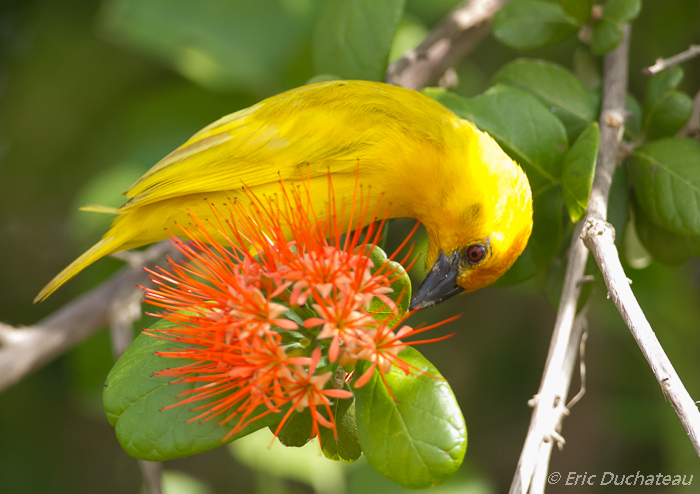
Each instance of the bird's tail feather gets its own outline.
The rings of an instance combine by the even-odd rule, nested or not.
[[[123,242],[115,238],[115,235],[111,235],[101,240],[64,269],[47,284],[41,291],[34,300],[35,303],[44,300],[62,285],[88,266],[97,260],[107,255],[120,250]]]

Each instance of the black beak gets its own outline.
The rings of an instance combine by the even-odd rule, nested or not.
[[[460,258],[459,253],[456,249],[448,258],[444,253],[440,253],[439,257],[413,297],[409,309],[414,310],[426,308],[437,304],[449,298],[462,292],[464,289],[456,284],[456,280],[458,275],[458,269]]]

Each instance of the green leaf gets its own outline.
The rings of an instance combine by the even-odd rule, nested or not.
[[[355,403],[354,399],[336,399],[331,406],[332,413],[335,419],[338,435],[338,439],[334,438],[332,429],[322,427],[320,430],[320,437],[322,444],[322,450],[326,458],[336,461],[353,462],[359,458],[362,452],[360,444],[356,421]]]
[[[625,23],[634,20],[639,14],[641,10],[641,0],[608,0],[603,6],[603,17],[618,23]]]
[[[310,440],[312,431],[312,418],[309,408],[306,408],[300,412],[296,411],[291,414],[280,430],[277,437],[281,444],[288,447],[302,447]],[[270,430],[274,433],[279,425],[279,415],[278,422],[269,426]]]
[[[394,313],[389,306],[377,297],[373,298],[368,311],[371,313],[375,320],[380,321],[388,320],[388,325],[391,326],[405,315],[409,307],[412,293],[410,277],[401,264],[397,262],[388,260],[386,253],[379,246],[373,245],[365,245],[366,252],[371,252],[370,257],[374,265],[370,270],[373,274],[382,268],[382,273],[393,273],[390,278],[394,280],[390,285],[394,292],[385,295],[396,303],[398,311]]]
[[[115,427],[118,440],[126,452],[135,458],[150,461],[160,461],[183,457],[215,448],[224,444],[222,440],[232,430],[232,425],[226,424],[219,427],[216,419],[205,422],[185,423],[190,419],[197,416],[202,411],[190,411],[192,405],[177,406],[166,410],[160,409],[183,400],[177,396],[184,391],[193,388],[194,384],[169,384],[171,377],[152,377],[153,373],[164,369],[188,364],[193,361],[155,356],[155,352],[183,348],[187,345],[157,338],[141,333],[119,359],[108,375],[103,393],[103,405],[109,422]],[[227,443],[278,421],[280,416],[270,414],[250,424],[241,432],[230,437]],[[161,320],[154,325],[152,329],[171,327],[171,323]]]
[[[392,396],[376,370],[369,382],[355,391],[358,432],[362,449],[370,464],[383,476],[404,487],[416,489],[439,485],[452,476],[462,463],[467,446],[467,432],[462,414],[452,390],[433,365],[412,347],[407,347],[398,355],[401,359],[430,375],[412,373],[408,375],[394,366],[386,376],[386,380],[396,400]],[[356,375],[361,375],[369,366],[368,362],[362,361],[357,366]]]
[[[632,155],[629,164],[631,182],[634,188],[638,205],[655,225],[681,235],[700,235],[700,143],[691,139],[677,139],[668,138],[643,145],[636,149]]]
[[[551,45],[567,39],[577,32],[581,25],[576,19],[566,14],[560,5],[554,3],[537,0],[519,0],[505,5],[494,15],[493,26],[494,36],[505,45],[518,49],[531,49]]]
[[[336,423],[338,438],[334,437],[333,430],[319,425],[319,433],[323,452],[326,457],[334,461],[353,462],[358,459],[362,452],[359,441],[355,417],[355,409],[354,398],[333,400],[330,408]],[[310,440],[313,424],[310,410],[307,408],[300,412],[294,412],[287,420],[277,436],[281,444],[288,447],[302,447]],[[270,430],[274,433],[279,424],[269,425]],[[319,411],[327,418],[329,417],[321,406]],[[345,389],[351,391],[350,387],[345,383]]]
[[[573,17],[582,23],[586,23],[591,16],[592,10],[595,0],[560,0],[561,7],[567,14]]]
[[[563,230],[562,211],[564,204],[561,187],[552,187],[537,194],[533,198],[533,231],[528,243],[531,249],[532,257],[538,271],[543,271],[557,254],[560,248]]]
[[[563,198],[572,222],[576,223],[582,218],[586,210],[594,176],[599,144],[598,124],[594,122],[589,125],[581,134],[568,151],[564,159],[562,178]]]
[[[504,150],[507,154],[522,166],[528,177],[533,193],[544,187],[559,183],[562,159],[567,148],[566,130],[561,122],[533,96],[517,89],[501,85],[496,85],[477,97],[467,99],[446,91],[431,89],[424,90],[425,94],[435,99],[462,118],[472,121],[480,130],[488,132]]]
[[[609,52],[616,47],[618,43],[622,40],[623,34],[622,28],[615,22],[607,19],[603,19],[598,22],[594,23],[592,30],[591,52],[596,55],[602,55]]]
[[[282,82],[283,78],[295,69],[307,49],[307,42],[320,6],[320,0],[310,0],[298,8],[283,7],[278,0],[248,0],[232,2],[228,0],[209,0],[205,2],[194,2],[187,0],[115,0],[105,3],[100,12],[100,29],[114,42],[131,47],[169,65],[186,77],[210,89],[221,91],[232,89],[264,94],[285,89],[294,82]]]
[[[676,265],[681,263],[690,256],[700,256],[700,235],[689,236],[676,234],[654,224],[639,207],[635,207],[635,227],[639,238],[643,245],[655,260],[664,264],[671,265]]]
[[[327,0],[318,19],[313,42],[313,54],[314,66],[317,73],[335,74],[345,79],[383,80],[393,39],[404,9],[404,0]]]
[[[665,137],[673,136],[688,120],[692,111],[692,100],[688,95],[679,91],[673,90],[666,93],[658,99],[651,107],[645,118],[644,125],[644,132],[648,140],[653,140]]]
[[[597,94],[584,88],[576,76],[566,68],[548,61],[528,59],[518,59],[507,64],[499,70],[493,78],[491,83],[501,83],[529,92],[540,100],[565,126],[570,143],[574,141],[587,125],[597,119],[599,98]]]
[[[625,110],[629,116],[625,122],[625,137],[627,140],[636,141],[642,139],[642,110],[640,104],[633,95],[627,93],[626,97]]]
[[[664,70],[653,75],[649,83],[645,96],[643,107],[643,112],[646,120],[646,115],[650,112],[655,103],[668,92],[676,89],[683,78],[684,72],[680,66],[676,66],[669,69]]]

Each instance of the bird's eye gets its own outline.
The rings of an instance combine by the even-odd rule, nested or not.
[[[470,263],[475,264],[480,262],[486,257],[487,249],[486,245],[480,244],[476,244],[469,247],[468,248],[466,253],[467,259]]]

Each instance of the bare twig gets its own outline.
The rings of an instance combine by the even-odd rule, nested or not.
[[[631,290],[629,281],[623,270],[614,241],[615,232],[612,226],[606,222],[608,191],[616,165],[617,145],[624,131],[624,120],[620,118],[624,110],[627,76],[627,48],[616,50],[605,58],[605,84],[601,123],[600,152],[593,187],[589,201],[586,220],[581,237],[588,249],[592,252],[603,275],[609,294],[636,340],[663,390],[674,408],[685,428],[696,451],[700,454],[700,413],[679,378],[655,335]]]
[[[441,24],[431,31],[424,41],[416,48],[408,52],[400,59],[390,65],[387,71],[386,82],[412,89],[418,89],[437,83],[448,69],[454,66],[463,56],[474,48],[490,32],[490,22],[495,14],[508,0],[472,0],[461,3]]]
[[[568,402],[566,406],[569,410],[586,394],[586,386],[587,374],[586,367],[585,350],[588,337],[587,321],[583,320],[583,333],[579,345],[579,363],[580,385],[579,392]]]
[[[133,341],[134,333],[134,324],[141,316],[141,302],[143,295],[142,290],[133,290],[130,295],[115,301],[111,308],[110,327],[110,332],[112,340],[112,349],[115,360],[120,357]],[[162,466],[160,462],[137,460],[144,480],[147,494],[162,494]],[[148,260],[148,251],[140,251],[130,252],[131,256],[121,256],[132,269],[141,269]]]
[[[110,332],[112,343],[112,349],[115,360],[126,350],[133,340],[134,332],[134,322],[141,318],[141,302],[143,294],[141,290],[133,290],[131,293],[119,300],[116,300],[111,309],[110,320]],[[138,269],[138,265],[129,264],[131,267]]]
[[[677,132],[676,137],[697,137],[700,132],[700,89],[695,95],[693,99],[691,115],[685,125]]]
[[[139,460],[139,465],[144,478],[148,494],[162,494],[161,478],[162,476],[162,463],[142,460]]]
[[[531,492],[543,492],[549,461],[554,440],[562,444],[560,433],[563,417],[569,413],[564,405],[569,389],[578,350],[578,345],[584,325],[582,320],[576,325],[576,311],[581,285],[580,281],[584,273],[588,252],[578,237],[579,225],[572,239],[572,243],[568,253],[567,268],[556,320],[541,384],[537,394],[530,402],[533,406],[532,418],[510,490],[510,494],[525,494],[532,488]]]
[[[115,307],[119,307],[127,300],[132,300],[135,292],[140,292],[136,285],[148,282],[148,275],[139,267],[124,268],[101,286],[73,301],[38,323],[29,327],[17,328],[0,324],[0,391],[17,382],[29,373],[41,367],[100,329],[108,326],[115,313]],[[163,262],[167,254],[177,257],[177,251],[166,241],[155,245],[147,250],[144,258],[150,266]]]
[[[580,282],[584,274],[588,251],[579,237],[583,225],[579,224],[572,239],[563,288],[547,361],[530,426],[510,490],[511,494],[539,493],[544,491],[552,445],[552,431],[560,432],[562,418],[568,411],[564,405],[574,365],[564,367],[568,355],[575,355],[579,347],[580,334],[575,338],[574,321],[580,290]],[[628,60],[630,29],[626,24],[623,39],[616,48],[605,57],[604,92],[600,126],[600,148],[594,182],[588,205],[588,214],[606,214],[608,197],[619,143],[624,131],[624,106],[627,83]]]
[[[610,296],[642,351],[663,391],[679,417],[696,451],[700,457],[700,413],[694,401],[685,388],[658,340],[636,299],[627,280],[614,243],[614,230],[610,224],[596,218],[588,218],[582,233],[583,241],[593,254],[603,274]]]
[[[700,56],[700,45],[691,45],[687,50],[669,58],[665,59],[661,58],[657,58],[654,65],[642,69],[642,73],[646,75],[652,75],[669,68],[689,60],[697,56]]]

